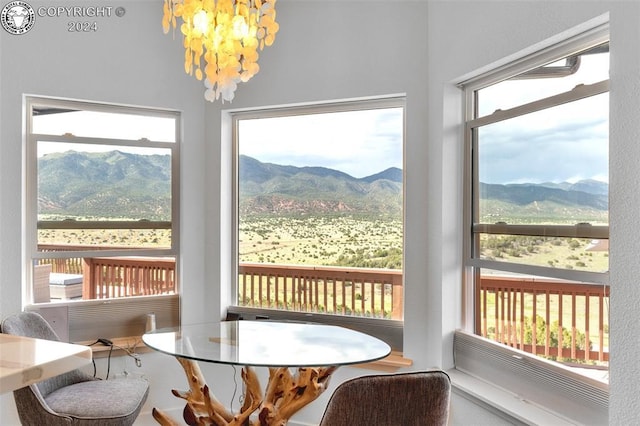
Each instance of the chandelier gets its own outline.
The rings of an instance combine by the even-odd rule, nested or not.
[[[258,60],[258,49],[262,50],[266,46],[272,45],[279,27],[275,20],[276,16],[275,6],[276,0],[164,0],[163,29],[166,35],[171,28],[176,29],[178,18],[182,20],[180,30],[183,35],[183,42],[185,49],[185,72],[199,80],[204,80],[205,88],[205,99],[212,102],[222,97],[222,101],[232,101],[238,82],[246,82],[259,71]],[[201,63],[204,56],[205,66]]]

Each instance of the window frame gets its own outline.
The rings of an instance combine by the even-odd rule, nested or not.
[[[27,310],[44,312],[58,308],[69,309],[69,329],[73,328],[71,311],[82,311],[83,318],[77,318],[83,322],[89,321],[86,328],[100,328],[101,314],[109,315],[106,300],[118,306],[124,305],[126,310],[136,310],[146,314],[146,306],[154,306],[160,315],[167,318],[167,325],[176,325],[179,320],[178,306],[179,287],[180,207],[180,154],[182,115],[176,110],[125,105],[31,95],[25,95],[23,99],[24,122],[23,157],[23,304]],[[171,246],[166,248],[120,249],[97,250],[93,249],[59,252],[38,252],[38,229],[66,229],[69,225],[63,222],[49,221],[38,222],[38,172],[37,145],[39,141],[105,145],[137,147],[171,149],[171,221],[97,221],[76,222],[70,227],[89,229],[171,229]],[[46,302],[33,304],[33,260],[44,258],[93,257],[131,256],[158,257],[174,257],[176,265],[176,294],[101,299]],[[175,120],[175,141],[155,141],[144,138],[137,140],[89,136],[57,135],[33,133],[33,110],[41,107],[160,117]],[[131,327],[116,321],[114,334]]]
[[[310,321],[348,327],[376,336],[390,344],[394,350],[402,350],[404,320],[358,317],[310,312],[291,311],[237,305],[238,296],[239,224],[239,162],[238,139],[238,121],[244,119],[271,118],[287,116],[368,110],[398,107],[403,109],[403,138],[402,143],[403,167],[403,210],[402,214],[403,226],[403,293],[406,282],[405,278],[406,240],[406,198],[405,194],[406,176],[406,95],[390,95],[385,96],[357,99],[268,107],[226,111],[230,123],[231,155],[232,160],[231,175],[232,192],[231,201],[231,274],[230,305],[226,307],[227,317],[240,317],[244,319],[267,319],[301,321]]]
[[[516,61],[511,67],[505,66],[469,81],[458,84],[463,91],[465,111],[464,138],[464,222],[464,229],[470,229],[471,233],[464,233],[464,257],[465,267],[485,268],[532,275],[539,275],[576,281],[585,281],[600,285],[609,283],[609,272],[592,272],[567,270],[481,259],[476,255],[479,249],[475,244],[474,235],[482,233],[533,236],[567,237],[601,239],[608,239],[609,226],[595,226],[578,223],[574,225],[526,225],[498,223],[494,224],[480,223],[478,219],[478,194],[474,189],[479,187],[477,158],[473,155],[477,148],[476,129],[483,126],[582,99],[604,93],[609,92],[609,79],[588,85],[580,85],[569,91],[504,110],[498,110],[491,114],[480,117],[475,117],[476,105],[475,95],[478,90],[550,62],[555,58],[570,55],[598,45],[608,41],[608,27],[595,29],[580,36],[527,57],[527,60]]]
[[[610,285],[609,272],[591,272],[503,262],[475,257],[479,247],[474,245],[474,233],[491,233],[521,235],[538,235],[541,228],[546,235],[591,238],[609,238],[609,226],[558,226],[491,224],[476,223],[478,205],[474,197],[474,188],[478,186],[477,166],[474,156],[474,129],[479,126],[609,91],[609,80],[577,87],[572,90],[540,100],[476,118],[475,94],[478,90],[564,57],[609,41],[609,22],[599,21],[591,27],[574,30],[572,34],[558,42],[557,38],[533,53],[529,50],[513,61],[501,64],[490,70],[459,82],[457,86],[460,90],[463,109],[462,135],[463,149],[463,183],[462,292],[463,296],[462,329],[455,332],[453,351],[456,369],[518,395],[523,401],[530,401],[563,417],[584,422],[607,418],[609,385],[574,372],[561,365],[489,340],[475,334],[480,319],[479,312],[475,312],[477,292],[475,284],[479,279],[480,269],[485,268],[520,274],[535,275],[591,283],[595,285]]]

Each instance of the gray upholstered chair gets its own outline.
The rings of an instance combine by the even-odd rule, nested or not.
[[[354,378],[340,384],[331,397],[319,426],[403,426],[446,425],[448,421],[450,401],[451,385],[449,375],[439,370],[383,375],[373,375]]]
[[[49,426],[66,425],[83,425],[102,426],[113,425],[124,426],[133,424],[141,409],[148,395],[148,382],[143,379],[124,378],[120,379],[99,380],[79,370],[75,370],[14,391],[14,398],[22,425],[45,425]],[[2,333],[51,340],[59,340],[55,332],[41,315],[31,312],[24,312],[6,318],[2,323],[1,328]]]

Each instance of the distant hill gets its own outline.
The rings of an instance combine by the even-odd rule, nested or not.
[[[543,183],[539,185],[545,187],[561,189],[569,191],[580,191],[592,194],[604,195],[607,196],[608,194],[608,183],[594,180],[590,179],[586,179],[573,183],[566,182],[558,183]]]
[[[498,200],[517,205],[522,206],[537,202],[551,202],[567,206],[578,206],[600,210],[608,210],[608,186],[603,189],[603,185],[597,185],[579,182],[575,184],[556,184],[554,188],[547,184],[513,184],[501,185],[480,183],[480,198],[486,200]]]
[[[534,216],[538,222],[557,223],[558,219],[562,223],[578,223],[582,222],[599,223],[608,222],[608,183],[593,181],[581,181],[574,183],[512,184],[505,185],[480,183],[481,221],[491,223],[502,221],[513,223],[529,223]]]
[[[385,170],[381,172],[367,177],[361,178],[361,180],[370,183],[374,182],[378,180],[386,180],[394,182],[401,183],[403,179],[403,174],[402,170],[398,168],[393,167]]]
[[[355,178],[343,172],[323,167],[305,167],[285,166],[269,163],[263,163],[253,158],[241,155],[239,161],[240,200],[239,205],[241,214],[290,213],[308,213],[312,212],[329,213],[354,212],[369,213],[401,214],[402,209],[402,171],[394,167],[371,176]]]
[[[127,218],[158,220],[168,220],[170,212],[170,156],[141,155],[112,151],[104,153],[81,153],[69,151],[42,156],[39,160],[39,212],[45,214],[68,216],[116,217],[124,212]],[[263,163],[251,157],[239,156],[240,186],[239,208],[241,214],[259,214],[356,213],[401,215],[403,202],[402,196],[403,174],[402,169],[390,168],[361,179],[337,170],[321,167],[300,167]],[[480,184],[482,212],[497,221],[513,218],[526,218],[535,215],[585,217],[604,217],[608,208],[608,184],[591,180],[585,180],[574,183],[511,184]]]
[[[39,191],[38,197],[39,213],[69,216],[118,217],[124,215],[129,219],[170,220],[171,211],[170,194],[170,157],[166,155],[140,155],[115,151],[100,153],[68,152],[49,154],[38,159]]]

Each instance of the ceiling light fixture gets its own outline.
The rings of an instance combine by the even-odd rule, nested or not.
[[[275,6],[276,0],[164,0],[163,30],[165,34],[172,28],[176,30],[178,18],[183,19],[179,29],[183,35],[183,42],[185,49],[185,72],[200,80],[205,79],[205,99],[212,102],[222,97],[222,101],[232,101],[238,83],[247,81],[259,71],[258,60],[258,49],[262,50],[266,46],[271,46],[279,27],[275,20],[276,16]],[[202,56],[206,64],[202,67]]]

